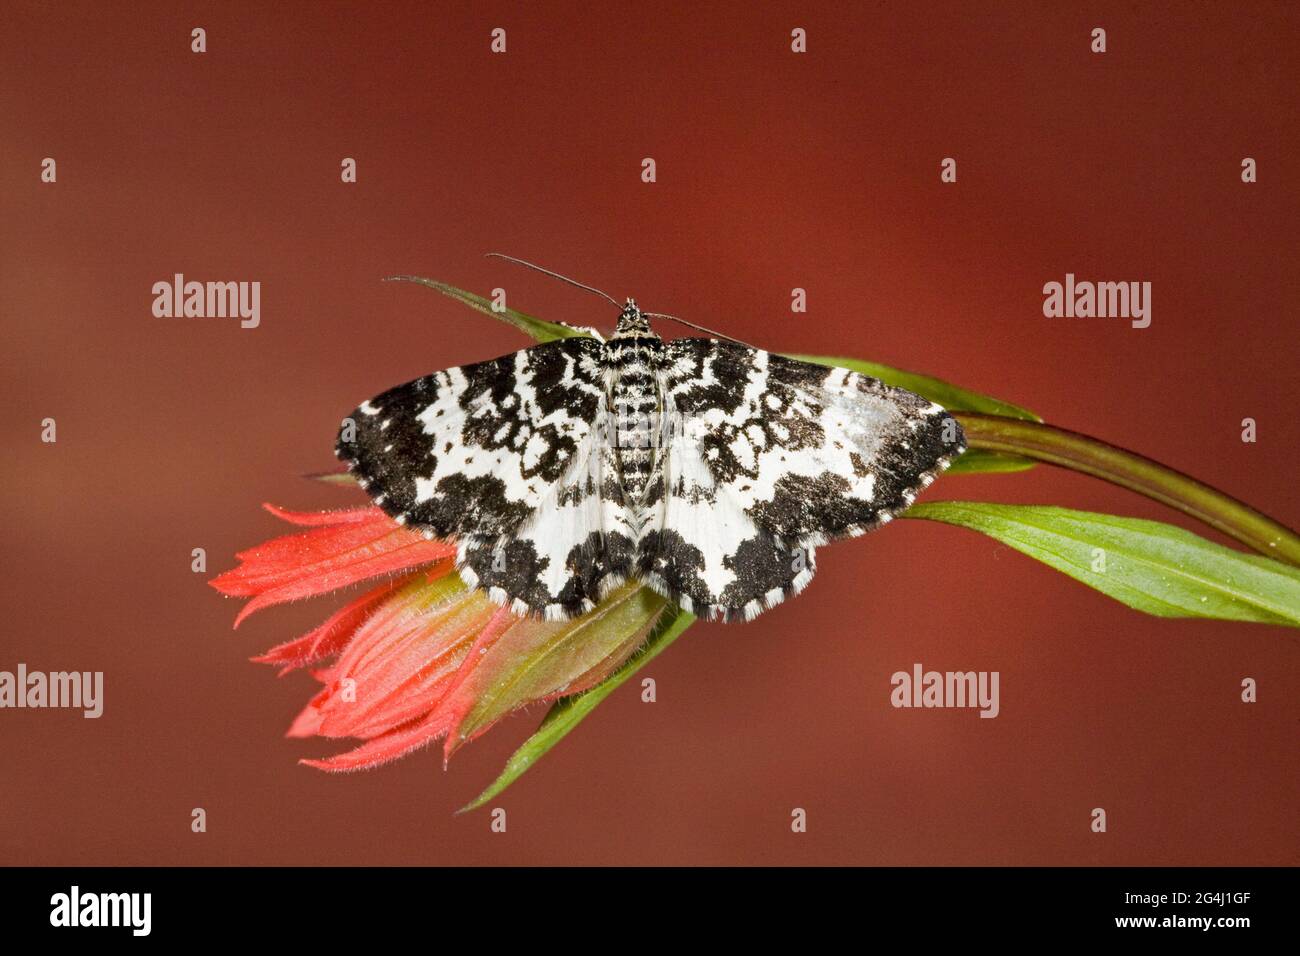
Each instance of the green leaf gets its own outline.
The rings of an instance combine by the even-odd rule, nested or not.
[[[415,283],[435,290],[493,318],[516,327],[540,343],[573,337],[588,337],[586,333],[577,329],[539,319],[509,308],[498,312],[488,299],[439,281],[416,276],[400,275],[386,278],[385,281],[399,281]]]
[[[887,384],[906,389],[937,403],[954,412],[977,412],[1038,422],[1043,420],[1034,413],[1019,406],[957,386],[940,379],[858,359],[795,354],[789,357],[821,365],[846,368],[879,379]],[[975,448],[970,449],[953,462],[947,474],[1019,472],[1033,468],[1036,463],[1029,458]]]
[[[903,516],[962,526],[988,535],[1137,610],[1160,617],[1195,617],[1300,626],[1300,570],[1269,559],[1243,554],[1176,527],[1159,522],[1046,506],[1026,506],[957,501],[914,504]]]
[[[975,448],[970,448],[956,459],[944,474],[1008,473],[1025,471],[1035,467],[1037,463],[1028,458]]]
[[[464,813],[482,806],[510,785],[571,731],[612,692],[666,648],[695,621],[694,616],[681,610],[670,609],[665,618],[657,624],[652,635],[640,651],[604,682],[583,693],[556,701],[537,730],[511,757],[497,779],[477,797],[458,812]]]

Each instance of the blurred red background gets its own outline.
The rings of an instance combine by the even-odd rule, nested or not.
[[[316,686],[245,660],[323,620],[337,601],[275,609],[230,632],[236,608],[204,583],[243,549],[283,529],[258,504],[325,509],[359,499],[298,477],[329,466],[337,421],[361,399],[420,374],[522,348],[524,338],[423,288],[379,282],[394,272],[435,276],[551,319],[612,324],[607,304],[481,254],[499,249],[774,350],[856,355],[944,377],[1178,466],[1295,526],[1297,227],[1297,13],[1284,5],[1094,4],[1074,12],[1029,4],[515,8],[498,5],[195,4],[148,9],[8,3],[2,16],[0,300],[4,315],[6,509],[0,668],[104,670],[106,707],[99,721],[64,711],[0,711],[0,860],[6,863],[1290,864],[1299,858],[1296,634],[1277,627],[1147,618],[973,532],[908,520],[821,552],[819,576],[805,595],[747,625],[699,624],[651,666],[658,702],[626,685],[503,797],[509,833],[490,834],[487,814],[451,815],[489,781],[543,714],[519,714],[455,757],[446,773],[432,750],[375,772],[334,778],[294,763],[341,747],[281,738]],[[1046,466],[1023,476],[949,476],[926,496],[1040,502],[1182,522],[1148,500]],[[889,675],[912,666],[1001,671],[1001,715],[891,709]],[[261,281],[262,326],[242,331],[235,320],[154,318],[151,285],[178,272],[195,279]],[[1153,282],[1153,323],[1043,317],[1041,287],[1064,276]],[[1109,833],[1089,832],[1091,808],[1107,808]],[[808,289],[808,314],[790,313],[791,288]],[[190,572],[193,547],[208,550],[209,575]],[[1239,702],[1245,676],[1259,681],[1259,704]],[[507,29],[508,53],[489,53],[489,31]],[[342,158],[357,158],[358,183],[339,182]],[[790,833],[791,808],[807,809],[808,833]],[[939,162],[957,158],[958,183],[940,183]],[[1089,52],[1094,26],[1108,30],[1108,53]],[[58,420],[58,444],[38,440],[45,416]],[[791,28],[807,29],[808,53],[790,52]],[[1242,418],[1258,419],[1258,443],[1240,441]],[[190,833],[193,807],[207,809],[208,833]],[[57,184],[39,181],[42,158],[57,159]],[[1259,183],[1240,182],[1245,156],[1258,160]],[[207,30],[208,52],[190,52],[191,28]],[[640,182],[642,158],[657,160],[658,182]]]

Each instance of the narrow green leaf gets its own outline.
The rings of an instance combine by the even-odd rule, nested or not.
[[[1025,506],[959,501],[914,504],[903,516],[962,526],[988,535],[1137,610],[1160,617],[1196,617],[1300,626],[1300,570],[1269,559],[1240,553],[1165,523],[1047,506]]]
[[[665,649],[695,621],[694,616],[684,611],[670,609],[664,619],[657,624],[652,635],[640,651],[604,682],[583,693],[562,699],[554,704],[538,728],[511,757],[497,779],[477,797],[458,812],[463,813],[480,807],[507,788],[571,731],[614,690]]]
[[[439,281],[415,276],[401,275],[389,277],[384,281],[404,281],[426,286],[489,316],[519,329],[540,343],[573,337],[586,337],[587,333],[566,326],[539,319],[513,309],[507,308],[498,312],[486,298]]]
[[[976,448],[970,448],[951,463],[945,474],[1006,473],[1026,471],[1036,466],[1036,462],[1028,458]]]

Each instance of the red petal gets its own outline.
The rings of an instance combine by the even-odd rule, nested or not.
[[[448,687],[438,709],[447,715],[450,727],[458,725],[477,702],[482,690],[474,680],[475,674],[493,646],[522,619],[515,615],[506,607],[500,607],[495,613],[474,644],[456,675],[455,681]],[[444,766],[454,750],[465,740],[454,741],[449,736],[444,745]],[[521,701],[520,706],[527,702]]]
[[[501,631],[518,620],[507,611],[496,609],[491,619],[478,618],[477,635],[471,632],[456,646],[454,656],[444,656],[432,665],[423,668],[414,679],[398,688],[385,703],[382,711],[377,711],[371,720],[358,725],[352,736],[369,737],[399,724],[405,720],[428,712],[439,705],[459,682],[463,670],[470,658],[480,656],[478,648],[497,639]]]
[[[483,596],[447,585],[441,588],[415,583],[385,601],[358,629],[330,672],[332,696],[320,706],[322,717],[318,733],[325,736],[374,737],[433,710],[469,650],[471,643],[491,617],[494,607]],[[345,700],[337,691],[342,679],[352,678],[355,700]]]
[[[378,508],[366,508],[363,514],[350,514],[344,522],[274,539],[240,554],[241,565],[209,582],[214,588],[228,595],[255,597],[236,618],[235,626],[257,609],[286,601],[322,594],[360,581],[452,557],[456,546],[443,541],[431,541],[396,524]]]
[[[253,662],[284,665],[280,671],[279,676],[337,654],[344,648],[357,629],[373,611],[378,602],[412,579],[408,577],[387,582],[357,598],[336,612],[322,624],[302,637],[276,646],[259,656],[251,658]],[[444,573],[451,568],[447,563]]]
[[[316,512],[303,512],[291,511],[269,503],[263,503],[262,507],[272,514],[290,523],[303,526],[325,526],[343,524],[372,519],[376,512],[383,514],[381,510],[371,504],[350,509],[339,509]]]
[[[300,759],[301,764],[332,772],[352,771],[376,766],[395,759],[447,733],[446,717],[439,714],[430,714],[423,719],[375,738],[354,749],[332,757],[318,760]]]
[[[286,733],[286,737],[295,738],[302,738],[314,736],[318,733],[322,720],[321,708],[328,699],[332,691],[327,687],[318,692],[296,718],[290,728]]]

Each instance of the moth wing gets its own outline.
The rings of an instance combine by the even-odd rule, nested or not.
[[[437,372],[387,391],[357,407],[341,429],[336,451],[377,505],[397,521],[430,537],[458,539],[458,566],[467,582],[519,611],[564,616],[586,608],[606,576],[602,530],[601,486],[609,467],[598,436],[605,413],[605,392],[600,343],[587,338],[570,338],[540,345],[489,361]]]
[[[566,619],[589,612],[613,588],[627,580],[632,568],[633,541],[632,520],[623,505],[617,465],[610,443],[604,439],[606,420],[603,406],[598,424],[575,458],[574,465],[533,514],[512,531],[496,536],[466,536],[459,541],[457,565],[466,583],[484,589],[489,597],[521,614],[534,613],[549,619]]]
[[[335,450],[378,506],[400,523],[442,538],[468,534],[494,536],[517,527],[537,509],[570,468],[593,430],[603,402],[598,343],[581,337],[538,345],[493,360],[437,372],[389,390],[357,407],[341,429]]]
[[[657,496],[655,511],[637,545],[637,575],[649,585],[697,616],[726,619],[752,618],[802,590],[816,571],[815,548],[783,542],[745,513],[738,500],[711,472],[697,443],[685,439],[680,433],[671,435],[662,449],[653,486]]]
[[[806,363],[734,343],[704,339],[678,339],[667,346],[668,361],[662,383],[670,436],[663,451],[664,489],[661,530],[637,558],[667,586],[714,614],[754,616],[804,587],[815,569],[811,548],[834,539],[861,534],[890,521],[965,448],[960,426],[942,407],[912,393],[849,370]]]

